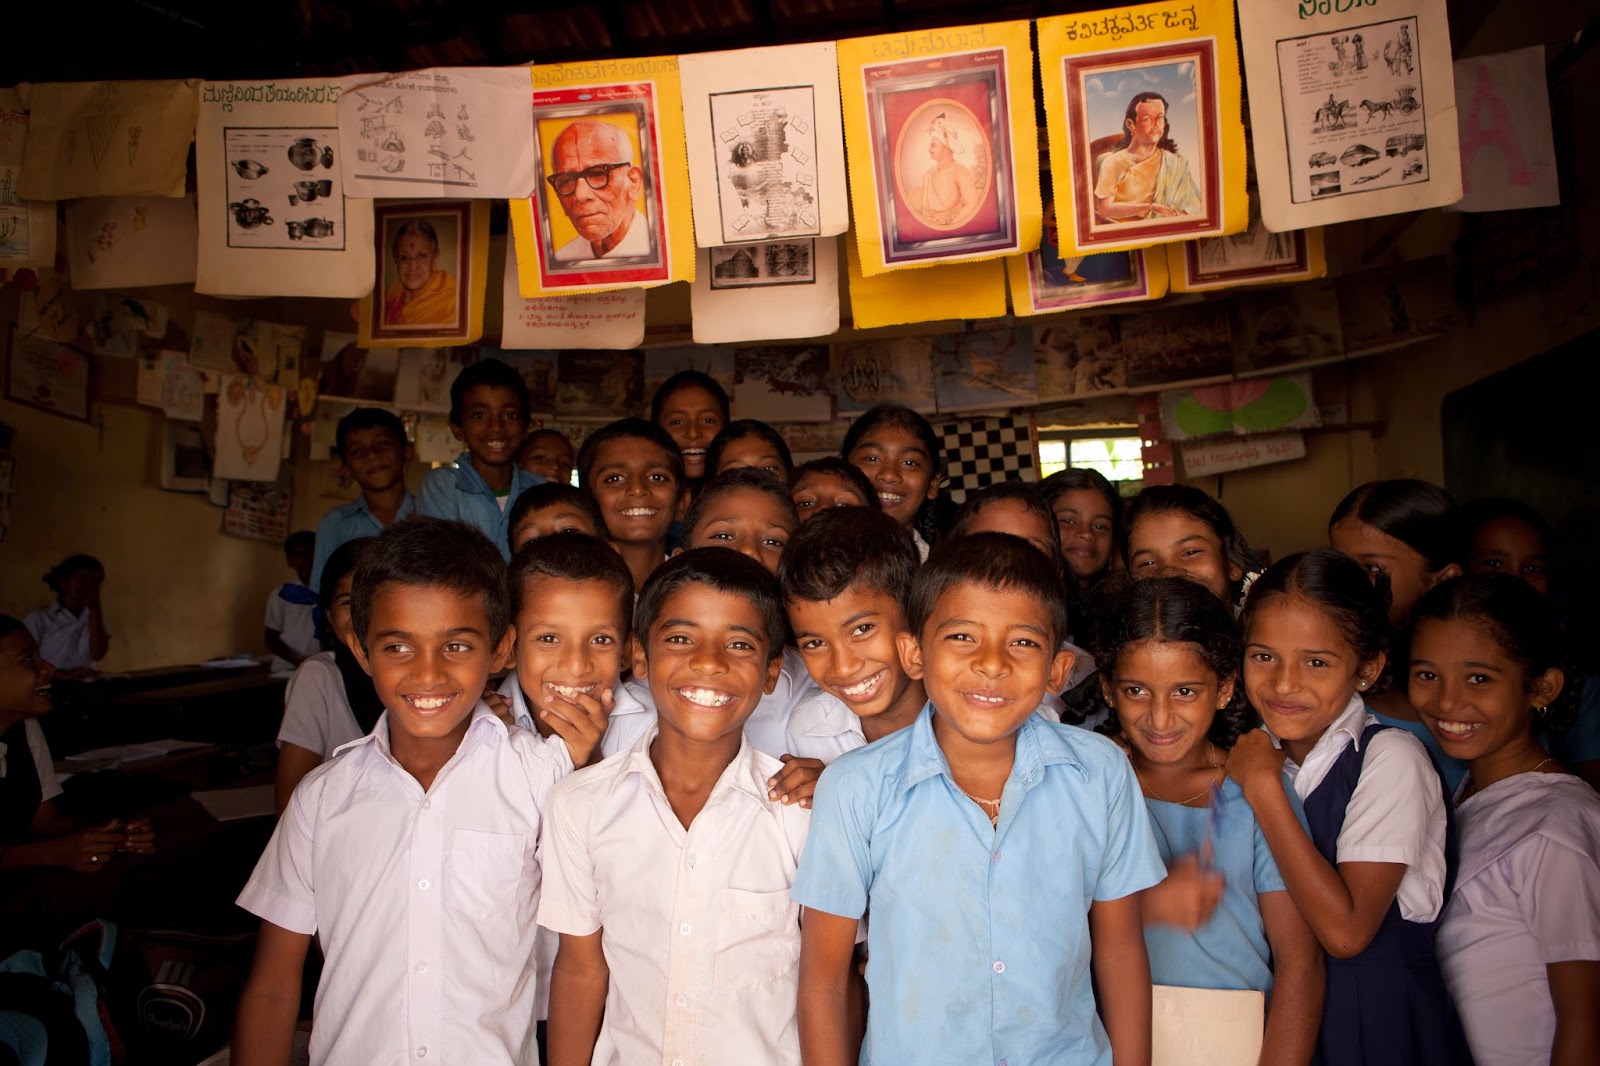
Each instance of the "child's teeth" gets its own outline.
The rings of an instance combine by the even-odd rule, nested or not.
[[[444,706],[450,702],[450,697],[419,697],[411,697],[412,704],[419,709],[426,710],[437,709]]]
[[[1476,731],[1481,727],[1481,723],[1472,723],[1445,721],[1440,720],[1438,724],[1441,731],[1453,735],[1466,735]]]
[[[571,698],[579,694],[588,694],[592,692],[594,685],[580,686],[564,686],[551,683],[549,686],[554,692],[564,697]]]
[[[731,701],[731,695],[707,689],[694,688],[681,690],[683,697],[689,701],[698,705],[710,707],[717,707],[725,705]]]
[[[647,517],[656,514],[656,508],[637,507],[624,509],[621,514],[628,517]]]
[[[871,690],[883,676],[883,670],[854,685],[844,687],[842,691],[848,695],[861,695]]]

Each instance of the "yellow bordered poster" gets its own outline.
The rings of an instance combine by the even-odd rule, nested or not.
[[[853,218],[862,274],[868,278],[890,270],[997,258],[1037,247],[1040,231],[1038,153],[1029,22],[1017,21],[851,39],[837,44]]]
[[[1050,151],[1060,200],[1057,207],[1063,257],[1122,250],[1239,232],[1247,227],[1246,156],[1233,0],[1181,0],[1043,19],[1038,22],[1040,64]]]
[[[533,128],[539,180],[531,198],[510,201],[521,296],[528,297],[646,287],[694,279],[695,252],[677,56],[601,60],[532,67]]]
[[[1166,252],[1172,292],[1197,292],[1251,285],[1276,284],[1321,278],[1327,274],[1322,227],[1276,234],[1266,229],[1256,212],[1252,210],[1249,229],[1235,235],[1171,244],[1157,250]]]
[[[482,336],[489,249],[489,202],[485,200],[376,200],[374,211],[376,288],[357,305],[360,347],[445,347],[470,343]]]
[[[939,264],[915,271],[885,272],[873,277],[863,277],[857,243],[849,232],[844,238],[848,254],[848,287],[853,328],[864,329],[931,321],[996,318],[1005,314],[1006,306],[1004,268],[1001,260]]]
[[[1168,291],[1168,261],[1165,249],[1159,248],[1097,254],[1063,259],[1047,243],[1038,251],[1006,258],[1013,313],[1023,316],[1052,313],[1115,304],[1142,302],[1162,298]]]

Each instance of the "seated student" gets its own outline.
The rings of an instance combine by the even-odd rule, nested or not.
[[[594,496],[606,527],[604,531],[628,564],[637,591],[666,557],[668,534],[674,522],[682,518],[690,496],[684,485],[684,460],[672,438],[658,426],[639,418],[623,418],[600,428],[585,439],[577,455],[580,484]]]
[[[1099,680],[1141,786],[1168,876],[1142,894],[1141,903],[1152,980],[1159,985],[1260,992],[1270,997],[1260,1062],[1304,1066],[1313,1056],[1322,1004],[1324,973],[1320,946],[1291,899],[1261,830],[1237,783],[1225,777],[1226,754],[1240,734],[1253,727],[1253,715],[1236,687],[1242,651],[1236,624],[1228,608],[1197,583],[1174,577],[1133,582],[1108,602],[1097,658],[1102,664]]]
[[[650,421],[665,431],[680,451],[685,483],[696,488],[712,472],[706,461],[708,445],[731,419],[729,398],[721,385],[713,378],[699,370],[685,370],[671,375],[652,396]]]
[[[272,593],[267,602],[264,627],[266,645],[274,655],[270,669],[275,674],[289,673],[308,657],[320,651],[313,609],[317,606],[317,593],[308,585],[315,549],[315,534],[307,529],[290,534],[284,545],[286,563],[295,572],[297,581],[286,583]]]
[[[860,470],[839,457],[828,456],[809,461],[795,468],[790,479],[791,498],[802,523],[829,508],[853,506],[882,511],[881,502],[871,483]]]
[[[1600,795],[1558,765],[1536,739],[1536,713],[1564,717],[1561,634],[1550,605],[1526,583],[1507,574],[1449,579],[1426,592],[1413,608],[1408,697],[1448,753],[1468,762],[1471,771],[1456,795],[1461,865],[1437,935],[1436,947],[1445,982],[1459,1010],[1476,1066],[1591,1062],[1600,1043]]]
[[[909,532],[887,514],[862,507],[827,508],[795,533],[779,564],[777,574],[792,632],[805,668],[820,690],[796,705],[786,726],[784,752],[829,763],[837,756],[910,726],[927,702],[922,682],[905,673],[898,651],[898,635],[909,631],[903,610],[920,560]]]
[[[762,421],[751,419],[741,419],[729,423],[710,443],[707,454],[707,468],[713,476],[736,467],[752,467],[765,471],[786,485],[790,482],[793,470],[793,461],[787,444],[774,428]]]
[[[148,854],[155,850],[154,834],[147,819],[118,819],[91,827],[59,810],[56,800],[62,793],[47,743],[37,719],[53,709],[51,686],[56,672],[25,625],[13,617],[0,614],[0,870],[53,866],[91,873],[104,869],[120,852]]]
[[[928,421],[910,408],[895,404],[879,404],[852,421],[841,446],[840,457],[858,468],[867,477],[879,499],[882,509],[911,531],[923,560],[929,555],[929,542],[916,526],[926,504],[937,497],[943,469],[941,443]]]
[[[911,727],[838,758],[822,776],[793,898],[805,908],[801,956],[800,1031],[806,1066],[843,1066],[856,1060],[845,1021],[858,920],[870,909],[867,1035],[862,1061],[889,1063],[1084,1062],[1149,1062],[1152,994],[1137,895],[1166,876],[1132,768],[1115,743],[1089,732],[1043,721],[1035,712],[1044,692],[1061,687],[1073,656],[1058,647],[1068,622],[1058,575],[1041,553],[1016,537],[983,532],[942,544],[915,577],[907,610],[910,632],[898,638],[905,670],[923,681],[931,703]]]
[[[503,725],[480,699],[489,675],[509,658],[513,638],[506,566],[493,542],[465,524],[421,517],[390,527],[362,551],[351,589],[355,650],[386,708],[373,730],[302,780],[238,903],[263,919],[254,963],[241,997],[233,1053],[237,1064],[287,1064],[301,997],[302,968],[312,934],[318,936],[326,961],[315,999],[311,1064],[436,1059],[451,1062],[521,1065],[535,1053],[535,967],[533,953],[539,874],[537,841],[550,788],[592,752],[580,733],[558,722],[561,744]]]
[[[73,554],[44,574],[43,579],[56,595],[56,603],[35,609],[25,617],[24,624],[39,646],[40,653],[64,677],[93,674],[96,663],[108,653],[109,641],[101,606],[101,589],[106,576],[103,565],[93,555]]]
[[[353,576],[361,553],[374,539],[365,537],[345,542],[326,561],[319,601],[331,634],[330,649],[308,657],[293,674],[286,689],[284,714],[277,737],[278,753],[274,787],[276,811],[281,815],[300,780],[333,755],[340,747],[371,732],[384,708],[370,678],[353,652],[354,634],[350,604]]]
[[[657,725],[624,752],[570,776],[553,793],[541,847],[545,874],[538,923],[562,935],[550,995],[549,1066],[613,1066],[680,1061],[706,1066],[798,1066],[801,1060],[796,1025],[798,909],[788,896],[805,838],[808,812],[767,798],[766,782],[781,765],[749,743],[743,724],[777,679],[786,622],[774,580],[760,565],[726,548],[688,550],[657,569],[641,593],[634,620],[633,672],[647,681],[658,710]]]
[[[530,432],[518,456],[518,465],[528,473],[543,477],[556,484],[569,486],[574,466],[575,455],[572,443],[566,435],[556,430],[546,428]]]
[[[321,589],[323,569],[328,558],[343,542],[376,535],[393,523],[409,517],[416,509],[416,499],[406,486],[405,475],[412,458],[412,449],[406,438],[404,426],[398,416],[381,408],[361,407],[343,416],[336,427],[335,462],[362,489],[359,499],[329,509],[317,528],[315,556],[308,585],[314,589]]]
[[[434,517],[463,521],[484,532],[498,546],[504,558],[510,560],[509,505],[525,490],[546,480],[516,465],[528,417],[529,399],[526,384],[517,371],[498,359],[483,359],[464,368],[452,384],[449,422],[453,435],[467,446],[455,465],[436,468],[424,476],[419,497],[418,512]]]
[[[596,536],[604,535],[605,526],[597,504],[590,492],[563,483],[550,482],[525,490],[512,505],[509,524],[513,554],[531,540],[560,532],[573,532]]]

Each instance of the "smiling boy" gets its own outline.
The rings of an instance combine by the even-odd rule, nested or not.
[[[805,909],[799,1015],[806,1066],[843,1066],[856,1060],[847,1035],[848,989],[859,919],[870,909],[868,986],[871,1002],[862,1062],[1096,1064],[1149,1062],[1151,1032],[1150,979],[1137,893],[1166,876],[1131,766],[1113,742],[1086,731],[1045,721],[1035,713],[1044,691],[1061,686],[1073,657],[1058,644],[1068,620],[1058,573],[1043,554],[1016,536],[982,532],[941,545],[915,577],[898,646],[905,672],[923,682],[930,704],[909,728],[838,758],[824,774],[816,792],[813,831],[792,894]]]
[[[658,710],[658,723],[625,752],[574,774],[553,793],[542,846],[545,881],[538,922],[562,935],[550,996],[549,1066],[625,1066],[646,1062],[692,1061],[699,1066],[799,1066],[795,963],[799,949],[798,909],[788,896],[806,833],[807,811],[768,798],[766,782],[781,765],[745,740],[743,724],[777,679],[785,621],[774,580],[759,564],[727,548],[689,550],[661,566],[645,585],[635,613],[634,673],[647,680]]]
[[[316,531],[315,552],[308,585],[313,589],[320,589],[323,569],[330,555],[347,541],[375,536],[390,525],[408,517],[416,510],[416,499],[406,486],[405,471],[413,456],[401,420],[394,413],[380,408],[360,407],[343,416],[337,425],[334,458],[338,467],[360,486],[361,496],[354,501],[334,507],[325,514]]]
[[[386,709],[371,733],[344,746],[300,783],[238,903],[263,919],[254,965],[241,998],[233,1055],[238,1064],[287,1064],[301,996],[301,971],[312,935],[318,936],[326,961],[315,1005],[311,1063],[435,1060],[481,1064],[523,1064],[534,1055],[534,921],[539,881],[537,843],[547,797],[555,781],[589,758],[595,729],[554,722],[565,743],[548,742],[524,730],[508,730],[480,699],[487,677],[507,659],[514,639],[506,568],[496,549],[481,533],[457,522],[418,518],[386,530],[361,554],[350,597],[358,655]]]
[[[467,447],[454,466],[443,466],[429,472],[422,483],[417,510],[424,515],[461,521],[480,529],[498,546],[504,560],[511,556],[509,532],[510,504],[525,490],[547,480],[516,465],[525,433],[529,407],[528,388],[520,375],[506,363],[495,359],[484,359],[463,369],[452,384],[449,422],[453,435]]]
[[[608,424],[586,438],[578,454],[579,483],[596,498],[610,538],[629,567],[637,591],[666,557],[668,535],[673,523],[683,517],[689,498],[684,485],[684,462],[678,447],[663,429],[641,418],[624,418]]]

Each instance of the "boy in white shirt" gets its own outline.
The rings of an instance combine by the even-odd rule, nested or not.
[[[781,764],[750,745],[743,724],[778,679],[785,620],[774,579],[760,564],[728,548],[705,548],[687,551],[659,567],[645,584],[635,611],[634,673],[647,680],[657,708],[657,725],[628,750],[573,775],[552,793],[541,850],[546,879],[539,924],[562,934],[550,992],[549,1066],[619,1066],[680,1061],[698,1066],[799,1066],[797,1019],[799,911],[789,896],[810,812],[769,797],[767,782]]]
[[[315,551],[315,534],[307,529],[290,534],[284,544],[285,562],[295,573],[297,579],[274,590],[267,602],[264,621],[265,643],[274,656],[270,669],[275,674],[286,674],[293,671],[303,660],[321,651],[314,614],[317,603],[317,592],[309,585]]]
[[[555,781],[589,758],[596,729],[579,730],[558,722],[565,744],[506,728],[480,700],[489,674],[504,664],[514,643],[506,567],[495,544],[461,522],[417,518],[389,527],[362,553],[353,584],[351,608],[361,661],[386,709],[372,733],[345,746],[301,782],[238,903],[264,919],[255,961],[241,998],[233,1054],[237,1066],[287,1063],[301,994],[301,971],[312,934],[317,934],[326,959],[313,1017],[312,1064],[432,1059],[479,1064],[523,1064],[534,1057],[534,917],[539,891],[537,845],[545,803]]]

